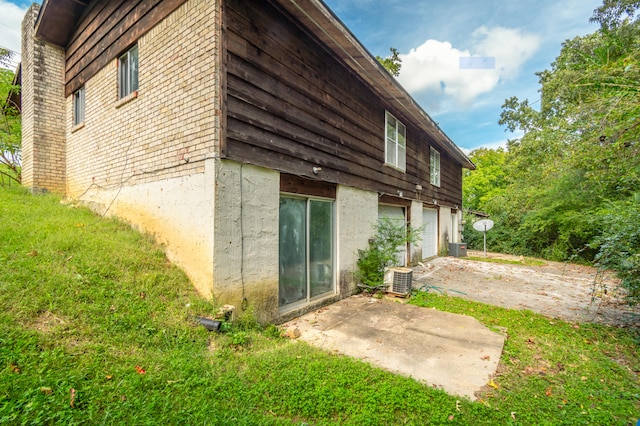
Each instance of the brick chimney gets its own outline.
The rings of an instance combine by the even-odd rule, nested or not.
[[[21,89],[22,105],[22,184],[35,192],[53,192],[64,195],[66,191],[66,100],[64,94],[64,78],[65,56],[64,49],[39,39],[35,38],[35,25],[41,5],[32,4],[22,21],[22,85]]]

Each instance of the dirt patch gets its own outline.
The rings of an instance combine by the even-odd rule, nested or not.
[[[42,333],[49,333],[57,329],[61,326],[65,325],[68,322],[49,311],[43,311],[30,325],[30,327]]]
[[[439,291],[450,295],[513,309],[527,309],[552,318],[558,318],[571,322],[590,322],[621,326],[638,326],[640,322],[640,306],[629,307],[624,300],[624,292],[612,276],[597,277],[595,268],[585,266],[545,261],[541,266],[529,266],[483,262],[451,257],[442,257],[431,260],[414,269],[414,287],[425,287],[431,291]],[[499,257],[504,259],[519,260],[514,256],[488,254],[489,257]],[[470,252],[468,256],[479,257],[485,256],[482,252]],[[600,286],[595,287],[596,277],[600,282]]]

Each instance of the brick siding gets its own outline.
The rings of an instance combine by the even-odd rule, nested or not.
[[[114,189],[124,185],[132,185],[204,172],[204,159],[216,156],[219,150],[220,110],[219,106],[220,92],[218,63],[220,20],[220,10],[218,1],[189,0],[138,40],[139,56],[139,87],[137,95],[123,100],[118,99],[118,59],[114,59],[85,84],[85,122],[78,126],[73,126],[73,95],[66,99],[67,167],[67,195],[73,198],[81,197],[87,190]]]

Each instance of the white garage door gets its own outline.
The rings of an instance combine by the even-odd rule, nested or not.
[[[406,226],[405,215],[405,209],[402,207],[386,205],[379,205],[378,210],[378,219],[388,218],[401,223]],[[398,264],[401,266],[405,266],[407,257],[406,246],[399,248],[400,253],[398,255]]]
[[[423,208],[423,221],[422,244],[422,257],[427,258],[438,255],[438,211],[435,209],[431,209]]]

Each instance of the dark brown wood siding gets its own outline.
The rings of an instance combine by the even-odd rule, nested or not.
[[[300,28],[291,17],[268,1],[228,0],[225,8],[227,55],[227,138],[224,157],[293,174],[397,196],[399,191],[406,197],[454,205],[461,205],[461,167],[448,157],[441,148],[434,146],[441,154],[441,188],[429,185],[429,147],[431,143],[427,135],[396,111],[389,108],[375,93],[310,35]],[[407,160],[406,173],[384,165],[385,109],[397,117],[407,128]],[[423,187],[421,194],[416,194],[416,183]],[[316,175],[313,171],[314,166],[322,168]]]
[[[74,92],[108,63],[134,44],[139,38],[187,0],[93,0],[78,23],[66,48],[65,87],[66,97]]]

